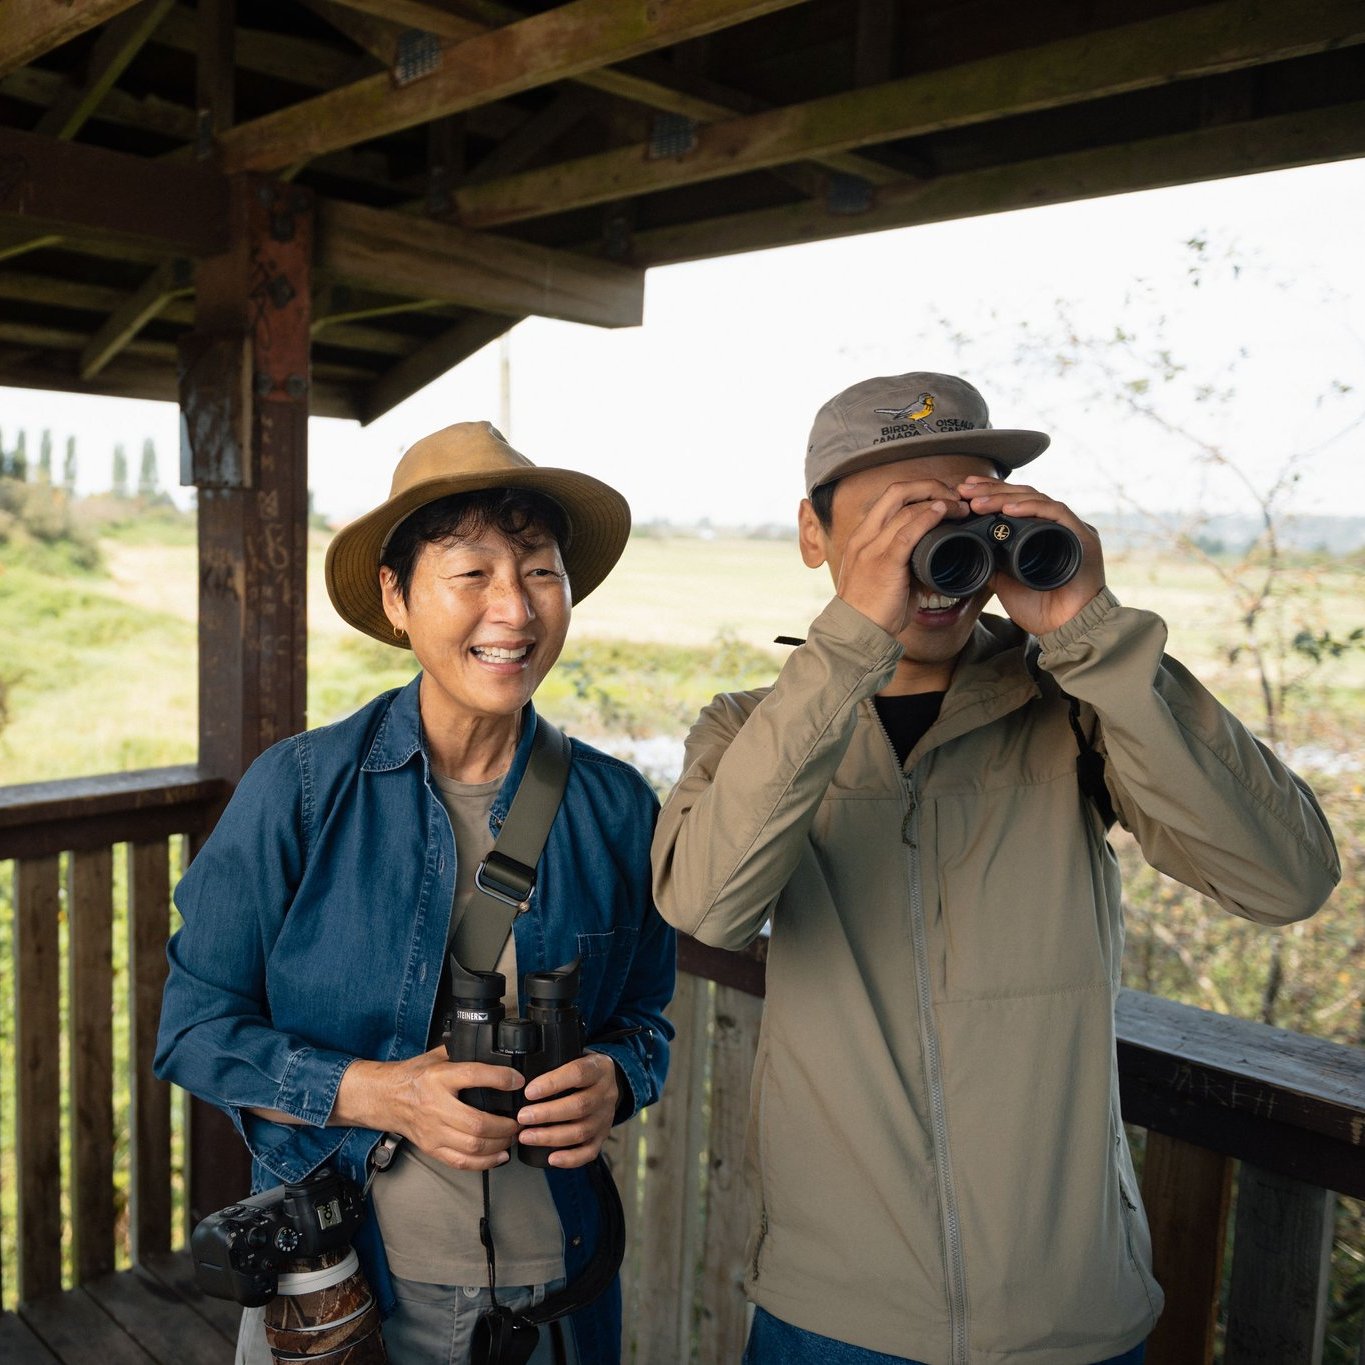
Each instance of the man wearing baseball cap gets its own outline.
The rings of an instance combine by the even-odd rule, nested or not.
[[[1164,655],[1165,624],[1153,614],[1121,605],[1106,586],[1099,537],[1067,507],[1017,476],[1050,442],[1039,431],[994,429],[981,393],[958,377],[922,372],[864,381],[837,395],[817,413],[807,450],[798,539],[807,566],[828,565],[836,591],[769,689],[717,697],[690,732],[683,777],[665,805],[653,844],[655,898],[666,920],[713,946],[742,948],[770,924],[765,1015],[754,1073],[748,1157],[753,1212],[745,1288],[756,1306],[746,1365],[911,1361],[934,1365],[1135,1363],[1163,1305],[1118,1104],[1113,1007],[1120,979],[1123,925],[1116,859],[1104,836],[1112,816],[1134,835],[1151,863],[1247,919],[1276,926],[1313,914],[1340,877],[1334,843],[1312,794],[1178,663]],[[996,556],[982,532],[1007,540],[1037,531],[1065,548],[1062,570],[1038,578],[1024,553]],[[987,556],[984,576],[940,575],[937,542],[954,525]],[[994,594],[1005,616],[982,614]]]

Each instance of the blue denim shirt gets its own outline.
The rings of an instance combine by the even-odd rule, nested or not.
[[[175,893],[184,925],[171,940],[155,1072],[227,1111],[253,1156],[253,1191],[301,1178],[325,1161],[361,1184],[379,1132],[327,1125],[343,1072],[353,1059],[399,1060],[425,1051],[441,984],[456,873],[454,833],[433,786],[417,705],[420,675],[404,688],[382,695],[344,721],[281,741],[255,760]],[[617,1117],[623,1119],[658,1098],[666,1073],[672,1028],[663,1014],[674,985],[675,939],[651,901],[649,852],[658,802],[640,775],[627,765],[575,740],[567,788],[541,858],[531,907],[513,922],[518,969],[523,973],[552,969],[581,957],[580,1007],[588,1039],[638,1025],[635,1036],[595,1047],[614,1058],[629,1085]],[[597,1208],[581,1170],[547,1172],[563,1228],[566,1274],[574,1279],[597,1244]],[[620,1290],[615,1288],[572,1319],[581,1359],[616,1361],[620,1337]],[[367,1218],[356,1242],[382,1307],[392,1310],[390,1280],[374,1218]],[[522,737],[489,819],[497,834],[528,762],[536,719],[529,706]],[[308,1126],[277,1124],[247,1111],[259,1108],[287,1112]]]

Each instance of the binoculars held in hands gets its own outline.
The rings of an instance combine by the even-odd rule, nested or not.
[[[997,514],[981,514],[958,521],[944,521],[923,536],[911,554],[910,566],[915,579],[922,585],[948,597],[969,597],[985,586],[998,568],[1026,586],[1043,592],[1059,588],[1076,575],[1084,558],[1079,540],[1070,529],[1054,521],[1038,518],[1012,518]]]
[[[585,1033],[576,1003],[579,981],[579,960],[552,971],[525,974],[523,982],[527,1000],[527,1018],[508,1017],[502,1002],[507,985],[501,973],[465,970],[452,954],[449,958],[452,984],[451,1005],[443,1038],[450,1061],[476,1062],[513,1067],[527,1082],[580,1057]],[[514,1118],[525,1103],[524,1087],[514,1092],[481,1087],[462,1090],[458,1098],[479,1110]],[[534,1167],[548,1168],[551,1149],[517,1145],[520,1161]]]

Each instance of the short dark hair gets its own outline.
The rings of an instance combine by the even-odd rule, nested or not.
[[[810,498],[812,506],[823,529],[828,533],[832,528],[834,496],[840,480],[836,479],[820,485],[811,491]],[[995,469],[997,477],[1003,479],[1007,477],[1010,471],[1000,462],[989,457],[982,457],[989,459]]]
[[[400,597],[406,602],[416,565],[426,544],[446,544],[456,539],[475,536],[491,528],[505,537],[517,550],[525,551],[547,536],[564,549],[570,541],[570,524],[564,508],[548,495],[526,488],[493,488],[443,497],[420,507],[397,525],[381,552],[380,565],[392,570]]]

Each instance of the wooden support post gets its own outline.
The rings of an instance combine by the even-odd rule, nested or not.
[[[72,1195],[75,1281],[83,1285],[115,1270],[114,1159],[112,993],[113,858],[110,847],[70,853],[68,875],[70,1033],[69,1056],[72,1096]]]
[[[16,1135],[18,1240],[18,1292],[21,1300],[33,1300],[61,1287],[61,1216],[59,1018],[59,857],[55,855],[17,860],[14,871]]]
[[[1155,1132],[1148,1132],[1143,1166],[1142,1191],[1152,1236],[1154,1272],[1166,1295],[1165,1309],[1147,1345],[1147,1365],[1212,1365],[1230,1195],[1232,1162],[1222,1154]]]
[[[646,1271],[637,1284],[638,1299],[634,1314],[626,1319],[633,1328],[634,1365],[674,1365],[691,1360],[696,1254],[700,1227],[699,1158],[702,1142],[702,1113],[709,1044],[710,995],[708,981],[681,972],[668,1013],[678,1032],[671,1051],[668,1089],[659,1103],[646,1111],[643,1129],[646,1179],[637,1237],[639,1263]]]
[[[166,945],[170,921],[170,884],[168,846],[165,840],[128,844],[128,931],[130,986],[130,1056],[132,1124],[131,1238],[134,1263],[151,1254],[168,1251],[171,1244],[171,1192],[170,1188],[171,1098],[169,1083],[155,1078],[152,1068],[162,998],[167,972]]]
[[[231,185],[228,251],[202,261],[197,278],[196,338],[184,352],[181,389],[184,480],[198,486],[199,564],[199,746],[201,770],[234,782],[265,747],[305,728],[306,644],[307,439],[313,204],[308,191],[244,175]],[[190,1113],[189,1215],[191,1222],[242,1196],[248,1185],[242,1142],[218,1111],[196,1102]]]
[[[1223,1365],[1316,1365],[1321,1361],[1324,1340],[1335,1195],[1330,1191],[1243,1162],[1238,1179],[1233,1254]]]
[[[751,1080],[763,1010],[764,999],[732,986],[717,985],[715,992],[715,1036],[710,1087],[710,1119],[708,1132],[704,1242],[699,1260],[704,1281],[699,1298],[697,1329],[697,1359],[702,1362],[739,1360],[749,1328],[744,1283],[747,1267],[745,1252],[751,1221],[751,1207],[744,1180],[744,1153]]]

